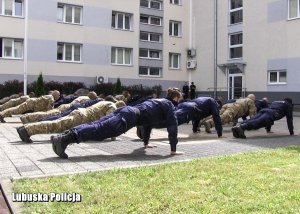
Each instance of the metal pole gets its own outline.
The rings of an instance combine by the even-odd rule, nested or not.
[[[190,9],[189,14],[190,12],[189,21],[189,29],[190,27],[189,34],[189,49],[192,49],[192,42],[193,36],[192,38],[193,30],[193,0],[190,0],[190,6],[189,11]],[[192,84],[191,83],[191,71],[189,71],[189,83],[188,85]]]
[[[214,0],[214,97],[217,97],[217,38],[217,33],[218,33],[217,29],[218,19],[217,21],[218,16],[217,11],[218,11],[218,7],[217,0]]]
[[[24,86],[23,91],[24,95],[27,95],[27,78],[28,60],[28,55],[27,51],[28,47],[28,0],[25,0],[24,3],[24,36]]]

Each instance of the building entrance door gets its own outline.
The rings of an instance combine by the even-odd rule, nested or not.
[[[237,99],[241,97],[243,97],[243,77],[242,73],[239,72],[238,74],[236,71],[236,69],[229,69],[228,76],[228,99]]]

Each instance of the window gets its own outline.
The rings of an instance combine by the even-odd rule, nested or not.
[[[181,3],[182,0],[170,0],[170,4],[178,5],[182,5],[182,1]]]
[[[161,68],[151,67],[139,67],[139,75],[141,76],[145,76],[160,77],[161,75]]]
[[[243,34],[241,33],[236,33],[238,34],[233,34],[229,35],[229,58],[231,59],[242,58],[243,54],[242,56],[243,39]]]
[[[162,40],[162,34],[153,33],[145,32],[140,32],[140,40],[144,41],[155,42],[161,42]]]
[[[142,58],[156,59],[160,59],[161,53],[161,51],[159,50],[152,50],[144,49],[140,49],[139,52],[139,57]]]
[[[0,0],[0,14],[4,15],[13,16],[23,16],[23,0]]]
[[[178,37],[181,36],[181,22],[171,21],[169,23],[169,34],[170,36],[174,36]]]
[[[57,60],[60,61],[77,62],[81,62],[81,53],[82,45],[80,44],[62,43],[61,42],[57,43]]]
[[[57,8],[57,21],[60,22],[76,24],[81,24],[82,22],[82,7],[80,6],[69,5],[60,3],[58,3]]]
[[[112,64],[121,65],[131,65],[132,63],[132,49],[128,48],[124,48],[112,47],[111,52],[111,62]]]
[[[0,57],[3,58],[23,59],[23,41],[22,39],[4,38],[0,38]]]
[[[291,19],[295,18],[299,18],[300,17],[299,10],[300,10],[299,5],[299,0],[289,0],[288,3],[288,9],[289,7],[288,13],[288,17]]]
[[[243,0],[230,0],[230,6],[229,10],[230,16],[230,24],[235,24],[243,22]]]
[[[269,71],[268,74],[268,83],[271,84],[286,84],[287,82],[287,72],[284,70],[279,70],[277,71]]]
[[[113,11],[112,14],[112,28],[116,29],[127,30],[131,30],[132,26],[131,25],[132,16],[131,14],[121,13]]]
[[[148,24],[150,25],[154,25],[161,26],[162,20],[162,18],[158,17],[149,16],[145,15],[141,15],[140,18],[140,23]]]
[[[169,53],[169,68],[174,69],[180,69],[180,61],[181,55],[177,53]]]
[[[161,8],[162,2],[158,1],[148,0],[141,0],[140,2],[140,6],[143,7],[145,7],[153,9],[161,10],[162,6]]]

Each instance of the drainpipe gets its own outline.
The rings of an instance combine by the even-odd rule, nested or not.
[[[24,26],[25,30],[24,28],[24,81],[23,79],[24,83],[23,90],[24,95],[27,95],[27,78],[28,60],[28,55],[27,51],[28,45],[28,12],[28,1],[30,0],[25,0],[24,3],[25,3],[24,6],[24,24],[25,22]]]
[[[193,31],[193,0],[190,0],[189,16],[189,49],[192,49],[192,43],[193,35],[192,37]],[[191,83],[191,70],[189,70],[189,86]]]
[[[217,0],[214,0],[214,97],[217,97],[217,38],[218,31],[217,27],[218,23],[218,13],[217,15],[218,7]]]

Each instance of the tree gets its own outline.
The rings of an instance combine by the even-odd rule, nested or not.
[[[114,88],[114,94],[117,95],[121,94],[122,92],[122,87],[120,79],[121,78],[117,78],[117,81]]]
[[[37,80],[37,84],[35,89],[35,93],[37,97],[44,95],[45,95],[45,90],[43,78],[42,73],[40,73]]]

